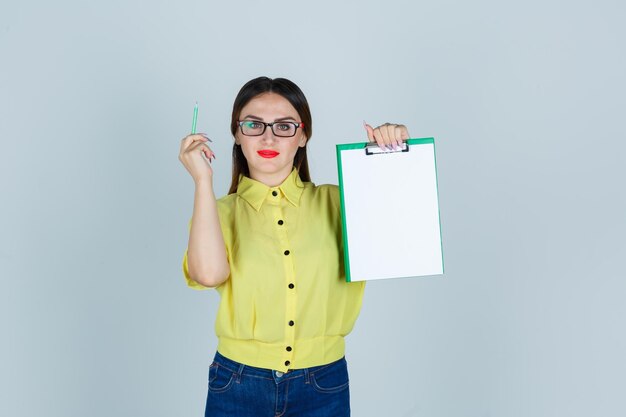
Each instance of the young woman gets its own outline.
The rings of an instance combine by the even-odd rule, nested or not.
[[[312,134],[312,123],[308,102],[299,87],[287,79],[260,77],[245,83],[235,100],[230,128],[234,138],[232,182],[228,196],[216,200],[213,189],[211,160],[216,156],[207,144],[210,140],[205,134],[189,135],[182,140],[179,158],[194,180],[195,192],[188,247],[183,260],[183,272],[191,288],[216,288],[220,295],[220,303],[216,320],[217,352],[209,370],[209,385],[205,415],[214,417],[315,416],[350,416],[347,366],[344,356],[344,338],[352,329],[360,310],[364,286],[363,282],[345,283],[338,187],[333,185],[316,186],[310,179],[306,150]],[[394,147],[410,136],[403,125],[386,124],[375,129],[365,124],[369,140],[383,146]]]

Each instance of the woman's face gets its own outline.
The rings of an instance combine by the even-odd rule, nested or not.
[[[251,178],[261,182],[271,187],[279,185],[291,172],[295,155],[299,147],[305,147],[307,140],[302,128],[297,129],[294,137],[282,137],[274,135],[271,127],[267,126],[264,133],[259,136],[244,136],[238,126],[235,137],[236,143],[240,145],[248,164]],[[281,95],[273,93],[262,93],[251,100],[243,107],[239,117],[239,121],[255,121],[268,123],[275,122],[291,122],[300,123],[301,120],[295,108]]]

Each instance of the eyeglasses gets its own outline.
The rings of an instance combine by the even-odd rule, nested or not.
[[[276,137],[291,137],[295,136],[297,129],[304,127],[304,123],[286,122],[275,122],[269,123],[253,120],[246,120],[237,122],[243,135],[250,136],[261,136],[265,131],[267,126],[269,126]]]

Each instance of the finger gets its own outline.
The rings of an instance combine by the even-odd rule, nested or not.
[[[207,146],[205,146],[204,151],[205,156],[209,159],[209,163],[210,162],[217,157],[216,156],[213,150]]]
[[[215,159],[215,155],[211,150],[204,148],[203,147],[200,151],[203,159],[210,163]]]
[[[198,163],[198,159],[211,161],[215,156],[212,150],[203,142],[199,142],[194,144],[179,154],[179,159],[188,169]],[[196,155],[200,154],[199,159]]]
[[[407,140],[411,138],[410,134],[407,127],[405,125],[401,125],[402,129],[402,138],[403,140]]]
[[[402,126],[398,125],[393,125],[393,141],[395,142],[395,146],[400,147],[402,146],[403,139],[402,136]]]
[[[363,120],[364,127],[366,130],[369,142],[373,142],[375,141],[374,134],[374,129],[364,121]]]
[[[181,153],[182,153],[195,143],[201,142],[205,142],[211,139],[207,139],[209,138],[199,134],[192,134],[194,135],[189,135],[182,139],[181,143],[180,152]]]
[[[210,161],[208,162],[212,162],[212,160],[216,158],[216,156],[212,149],[211,150],[208,146],[204,146],[202,149],[204,156]]]
[[[207,150],[211,153],[213,153],[212,149],[205,143],[207,142],[199,142],[194,144],[188,148],[188,152],[190,153],[194,153],[194,152]]]
[[[408,140],[410,137],[410,133],[409,135],[408,128],[404,125],[399,125],[397,126],[399,130],[400,139],[404,141],[404,140]]]
[[[199,135],[203,136],[205,138],[210,142],[213,142],[209,137],[207,134],[203,133],[199,133]]]
[[[389,139],[390,146],[394,149],[392,150],[398,150],[401,145],[401,143],[396,136],[395,127],[397,126],[394,124],[387,124],[386,126]]]
[[[180,145],[180,153],[182,154],[186,152],[190,148],[195,146],[200,143],[205,143],[209,140],[203,136],[199,135],[191,135],[193,136],[188,136],[184,138]]]
[[[214,142],[204,133],[194,133],[196,134],[186,136],[182,139],[182,143],[191,144],[191,143],[200,141],[205,142],[205,141]]]
[[[210,163],[214,154],[212,150],[207,144],[210,140],[208,137],[204,137],[205,141],[199,142],[199,144],[198,148],[202,150],[202,152],[209,161]]]
[[[202,133],[198,133],[196,134],[192,134],[185,136],[182,140],[183,142],[188,141],[186,142],[191,142],[195,140],[202,139],[206,139],[210,140],[207,134]]]
[[[402,145],[402,141],[397,131],[397,126],[399,126],[395,124],[391,124],[388,126],[388,130],[391,144],[393,146],[394,150],[400,149]]]
[[[182,154],[181,153],[180,159],[184,161],[190,161],[194,159],[193,155],[197,153],[204,155],[207,159],[211,160],[215,155],[213,151],[203,142],[199,142],[191,146]]]
[[[373,135],[376,142],[379,147],[380,148],[384,150],[385,148],[386,150],[386,145],[383,138],[381,133],[380,128],[377,128],[373,130]]]
[[[393,149],[389,135],[387,123],[376,128],[380,133],[380,136],[383,143],[384,148],[388,150],[389,150]]]
[[[408,139],[408,132],[406,132],[406,127],[402,125],[392,124],[387,123],[380,128],[386,133],[386,142],[395,150],[402,147],[402,143],[403,139]]]

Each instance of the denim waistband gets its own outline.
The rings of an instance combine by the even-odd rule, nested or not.
[[[239,378],[243,375],[261,378],[280,380],[290,379],[300,377],[304,377],[307,384],[309,380],[309,375],[338,363],[345,361],[345,357],[334,362],[327,364],[308,368],[289,370],[283,373],[278,371],[246,365],[230,359],[216,352],[214,360],[219,366],[227,369]]]

